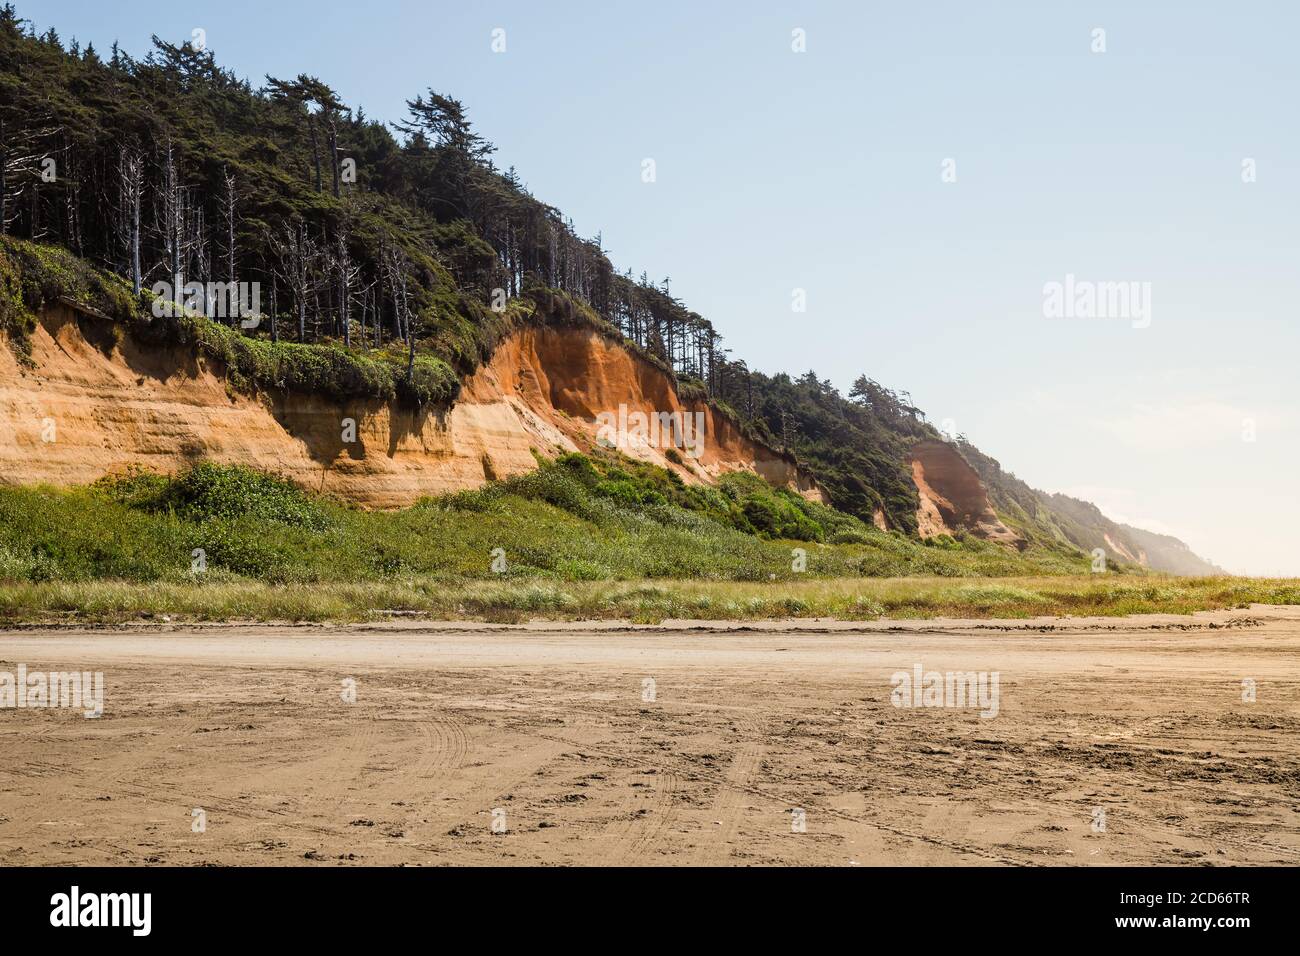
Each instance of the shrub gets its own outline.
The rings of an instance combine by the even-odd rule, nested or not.
[[[833,544],[871,544],[876,536],[864,529],[860,530],[851,528],[845,528],[834,532],[827,540]]]
[[[101,494],[129,507],[152,512],[171,511],[188,521],[227,520],[247,516],[286,525],[320,531],[328,525],[328,519],[319,505],[288,480],[243,466],[224,466],[209,462],[202,462],[173,479],[135,470],[123,476],[103,479],[94,486]]]

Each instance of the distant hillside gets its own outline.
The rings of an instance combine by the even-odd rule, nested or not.
[[[1186,544],[1176,538],[1141,530],[1109,519],[1093,504],[1062,494],[1049,494],[1034,489],[1002,468],[998,462],[965,441],[959,441],[960,451],[978,472],[1003,520],[1028,538],[1040,541],[1055,541],[1090,553],[1097,548],[1104,549],[1110,559],[1149,567],[1164,572],[1187,575],[1221,575],[1227,572],[1194,554]]]
[[[1174,574],[1201,576],[1214,576],[1227,574],[1225,570],[1193,553],[1187,544],[1172,536],[1155,533],[1127,525],[1119,525],[1123,532],[1146,554],[1148,566]]]

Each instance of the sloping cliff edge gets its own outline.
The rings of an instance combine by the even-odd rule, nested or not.
[[[671,455],[663,443],[619,442],[624,453],[675,470],[688,482],[710,482],[728,471],[747,470],[817,501],[826,500],[814,481],[789,458],[750,440],[727,418],[702,401],[681,401],[670,376],[592,330],[525,326],[501,343],[489,361],[463,382],[461,396],[450,410],[415,410],[395,402],[377,400],[342,402],[320,396],[291,393],[242,394],[228,389],[223,370],[186,347],[143,347],[102,320],[64,305],[47,306],[31,339],[31,363],[23,363],[0,341],[0,429],[9,439],[0,443],[0,483],[79,485],[135,466],[171,473],[201,459],[250,465],[371,508],[401,508],[426,495],[477,487],[536,467],[535,453],[547,456],[588,449],[599,440],[597,416],[680,415],[703,425],[700,455]]]

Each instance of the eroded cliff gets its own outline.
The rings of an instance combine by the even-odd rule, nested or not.
[[[59,304],[46,309],[32,337],[30,364],[0,346],[0,461],[0,482],[80,485],[134,466],[171,473],[199,459],[250,465],[372,508],[402,507],[426,495],[474,487],[536,467],[535,452],[549,457],[595,445],[600,414],[702,415],[703,431],[699,457],[671,453],[665,445],[618,444],[626,453],[676,470],[686,481],[710,481],[728,471],[747,470],[820,501],[824,498],[814,482],[791,460],[745,437],[732,421],[701,401],[682,401],[669,375],[592,329],[527,326],[507,337],[478,371],[463,381],[461,396],[450,410],[415,410],[390,401],[343,401],[295,393],[244,394],[228,388],[223,370],[184,347],[143,347],[112,325]]]

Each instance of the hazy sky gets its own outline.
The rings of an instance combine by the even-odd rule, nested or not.
[[[1114,518],[1183,537],[1197,552],[1236,572],[1300,574],[1297,304],[1300,300],[1300,134],[1295,112],[1300,63],[1294,49],[1300,6],[1287,2],[717,2],[268,2],[185,3],[17,0],[19,14],[106,51],[113,38],[139,56],[153,32],[180,43],[199,26],[222,64],[252,78],[315,73],[374,118],[400,118],[406,100],[430,86],[464,101],[475,124],[537,195],[571,215],[580,234],[601,232],[617,266],[672,279],[672,292],[714,322],[736,355],[763,371],[816,372],[844,389],[861,372],[910,393],[936,424],[947,421],[1033,486],[1088,497]],[[1043,286],[1070,276],[1079,282],[1149,282],[1149,316],[1047,318]],[[792,314],[792,290],[806,289],[807,313]],[[655,159],[657,182],[642,183],[643,159]],[[807,52],[792,51],[793,30],[805,30]],[[491,51],[495,28],[505,29],[505,53]],[[1255,182],[1243,182],[1243,161],[1253,160]]]

